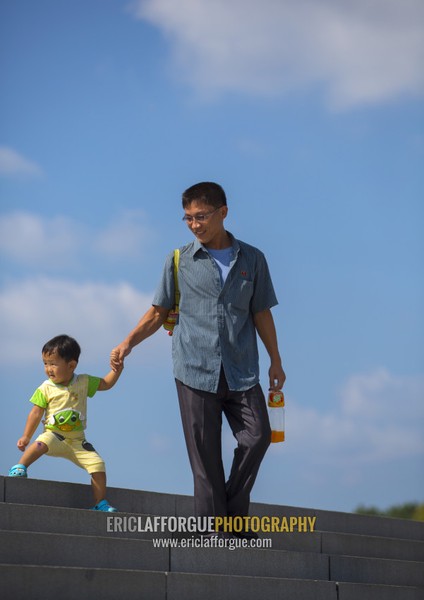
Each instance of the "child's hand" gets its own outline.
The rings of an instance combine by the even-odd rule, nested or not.
[[[26,436],[24,436],[20,438],[17,443],[17,447],[23,452],[28,445],[31,439]]]
[[[121,374],[124,369],[124,363],[123,360],[120,364],[119,363],[115,369],[115,372]]]
[[[124,358],[131,352],[130,346],[123,341],[121,344],[112,350],[110,357],[110,365],[112,370],[116,372],[122,372]]]

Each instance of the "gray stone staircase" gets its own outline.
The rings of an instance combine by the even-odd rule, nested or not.
[[[272,548],[242,548],[238,549],[182,547],[181,533],[139,531],[112,531],[110,515],[86,510],[91,504],[91,486],[38,480],[0,477],[0,599],[5,600],[105,600],[132,599],[165,600],[260,600],[268,596],[276,600],[424,600],[424,523],[327,511],[252,503],[251,515],[271,517],[316,517],[315,531],[310,533],[288,532],[260,533],[260,537],[272,539]],[[109,488],[108,500],[122,511],[115,517],[129,517],[145,526],[147,515],[188,517],[193,514],[191,497],[113,488]],[[157,539],[172,538],[180,547],[155,547]]]

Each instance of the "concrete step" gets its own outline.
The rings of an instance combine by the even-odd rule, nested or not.
[[[321,531],[338,532],[372,536],[409,539],[412,540],[424,541],[424,522],[385,517],[362,515],[358,514],[290,507],[260,503],[252,503],[251,508],[251,514],[261,516],[265,515],[270,516],[278,516],[282,514],[289,516],[293,515],[306,516],[316,516],[316,522],[315,529]]]
[[[55,566],[23,565],[16,565],[2,564],[0,568],[0,597],[5,600],[117,600],[121,598],[127,600],[166,600],[167,577],[165,572],[83,568]]]
[[[52,533],[60,533],[101,536],[127,537],[137,539],[149,539],[161,537],[179,537],[177,533],[155,532],[145,530],[147,517],[152,519],[152,515],[139,515],[135,516],[130,513],[119,513],[119,515],[107,515],[93,511],[60,507],[38,506],[19,504],[0,503],[0,530],[29,531]],[[269,537],[272,541],[272,549],[323,553],[330,555],[344,555],[375,558],[384,558],[411,561],[424,561],[424,542],[420,541],[328,532],[315,532],[311,533],[288,532],[267,534],[261,533],[262,538]]]
[[[39,506],[19,504],[0,503],[0,530],[71,534],[128,538],[150,540],[154,538],[187,538],[192,537],[188,533],[184,535],[178,533],[162,531],[155,532],[147,530],[147,519],[153,520],[153,515],[134,515],[130,513],[108,514],[93,511],[60,507]],[[321,533],[288,533],[283,535],[273,534],[272,547],[276,549],[321,553]],[[261,534],[262,539],[268,534]]]
[[[330,556],[325,554],[303,553],[288,551],[264,550],[238,550],[228,553],[226,557],[219,548],[191,549],[171,549],[171,571],[242,575],[254,575],[264,577],[289,577],[349,582],[356,583],[385,584],[401,586],[424,586],[424,571],[422,563],[417,562],[343,556]]]
[[[177,534],[162,532],[146,531],[146,518],[152,519],[152,515],[132,515],[128,512],[117,515],[109,515],[92,511],[59,507],[37,506],[0,503],[0,529],[2,530],[73,534],[144,539],[164,537],[181,537]],[[261,534],[262,539],[269,536],[272,541],[272,550],[287,550],[323,553],[330,555],[344,555],[375,558],[385,558],[410,561],[424,561],[424,541],[383,538],[371,536],[325,532],[303,533],[285,533]]]
[[[319,581],[225,575],[205,575],[201,574],[128,570],[98,569],[44,566],[0,565],[0,595],[3,600],[57,600],[59,595],[61,600],[92,600],[97,597],[106,600],[115,600],[120,597],[129,600],[214,600],[218,599],[223,600],[257,600],[265,597],[297,600],[423,600],[424,592],[416,588],[395,586],[342,583]]]
[[[419,562],[372,558],[366,558],[346,556],[330,556],[330,568],[329,579],[334,581],[343,582],[393,585],[398,586],[411,586],[424,587],[424,573],[423,564]]]
[[[278,517],[277,522],[316,518],[316,530],[311,533],[286,530],[259,534],[263,542],[270,537],[272,548],[227,549],[208,547],[183,546],[183,542],[194,539],[190,534],[145,531],[146,520],[159,516],[168,517],[193,516],[193,497],[113,488],[108,490],[108,500],[122,511],[114,515],[86,510],[92,503],[90,485],[0,477],[0,575],[0,584],[5,586],[1,599],[34,598],[27,589],[50,588],[49,579],[82,582],[83,594],[98,597],[197,599],[218,598],[223,599],[261,597],[268,591],[278,597],[299,600],[357,600],[423,600],[424,580],[424,523],[300,508],[253,503],[251,513],[260,517]],[[114,527],[120,518],[121,524],[131,519],[136,522],[135,532]],[[97,593],[102,576],[106,583],[104,593]],[[156,546],[161,537],[163,542],[179,546]],[[16,578],[17,568],[22,575]]]
[[[19,531],[0,531],[0,564],[18,564],[144,570],[159,570],[176,572],[286,578],[325,580],[405,586],[424,586],[424,569],[420,562],[330,555],[306,552],[260,549],[240,549],[223,551],[221,547],[157,547],[149,540],[113,537]]]
[[[19,504],[0,503],[0,530],[36,532],[114,537],[149,540],[160,537],[169,536],[165,533],[145,531],[147,515],[133,515],[129,513],[119,513],[119,517],[115,514],[79,509],[70,509],[62,507],[38,506]],[[113,520],[120,517],[135,519],[135,529],[131,527],[125,531],[123,526],[114,529]],[[142,531],[136,529],[144,529]]]
[[[397,586],[381,585],[372,585],[349,583],[337,583],[337,600],[424,600],[424,590],[417,588]]]
[[[337,512],[259,503],[251,503],[251,515],[271,517],[316,517],[315,526],[316,531],[338,532],[350,534],[424,541],[424,522]],[[91,487],[88,485],[30,479],[11,478],[0,476],[0,502],[79,508],[88,508],[92,506]],[[194,514],[192,496],[186,496],[109,487],[108,500],[121,511],[126,513],[147,514],[170,516],[190,516]]]
[[[87,509],[93,506],[93,499],[90,485],[76,484],[64,482],[55,482],[43,480],[2,477],[0,479],[0,498],[4,502],[10,503],[40,505],[74,508]],[[115,488],[108,488],[108,499],[111,504],[118,507],[122,511],[130,513],[165,515],[176,515],[176,496],[170,494]],[[187,501],[191,500],[187,496]]]
[[[154,548],[151,541],[94,536],[27,532],[21,531],[0,531],[0,564],[42,565],[55,566],[144,570],[169,571],[170,564],[168,548]]]
[[[321,552],[333,555],[343,555],[374,558],[396,559],[406,561],[424,561],[424,541],[372,536],[364,534],[360,535],[328,532],[321,532]],[[278,548],[273,543],[273,548]]]
[[[0,564],[18,564],[143,570],[156,570],[195,573],[245,575],[291,578],[328,580],[329,562],[328,556],[314,553],[306,553],[251,549],[247,550],[222,551],[220,547],[210,548],[155,548],[151,541],[81,535],[41,533],[16,531],[0,531]]]

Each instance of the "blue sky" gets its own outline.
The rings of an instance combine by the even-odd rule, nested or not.
[[[1,363],[5,413],[0,440],[3,473],[20,458],[15,443],[22,433],[32,393],[44,378],[40,350],[46,340],[64,331],[80,340],[83,350],[78,371],[102,375],[108,370],[108,355],[149,306],[167,252],[191,239],[182,221],[181,192],[201,180],[217,180],[226,190],[230,208],[226,227],[238,237],[262,249],[267,256],[280,305],[273,310],[286,372],[286,443],[273,446],[265,458],[251,499],[257,501],[348,511],[361,504],[385,506],[423,499],[424,300],[423,257],[423,182],[424,6],[420,0],[359,0],[354,3],[337,0],[188,0],[142,0],[131,2],[112,0],[0,2],[1,106],[0,127]],[[161,331],[133,351],[117,387],[91,400],[87,435],[107,461],[109,485],[184,494],[192,494],[192,480],[181,429],[170,356],[170,339]],[[45,457],[31,468],[31,477],[87,482],[86,474],[66,462]],[[232,436],[224,426],[224,460],[228,469],[234,447]],[[267,385],[268,356],[261,350],[262,384]]]

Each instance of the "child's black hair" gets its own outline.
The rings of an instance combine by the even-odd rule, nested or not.
[[[55,352],[62,358],[68,362],[74,360],[78,362],[81,351],[81,349],[77,341],[68,335],[59,335],[46,342],[42,349],[42,354],[46,354],[49,355]]]

